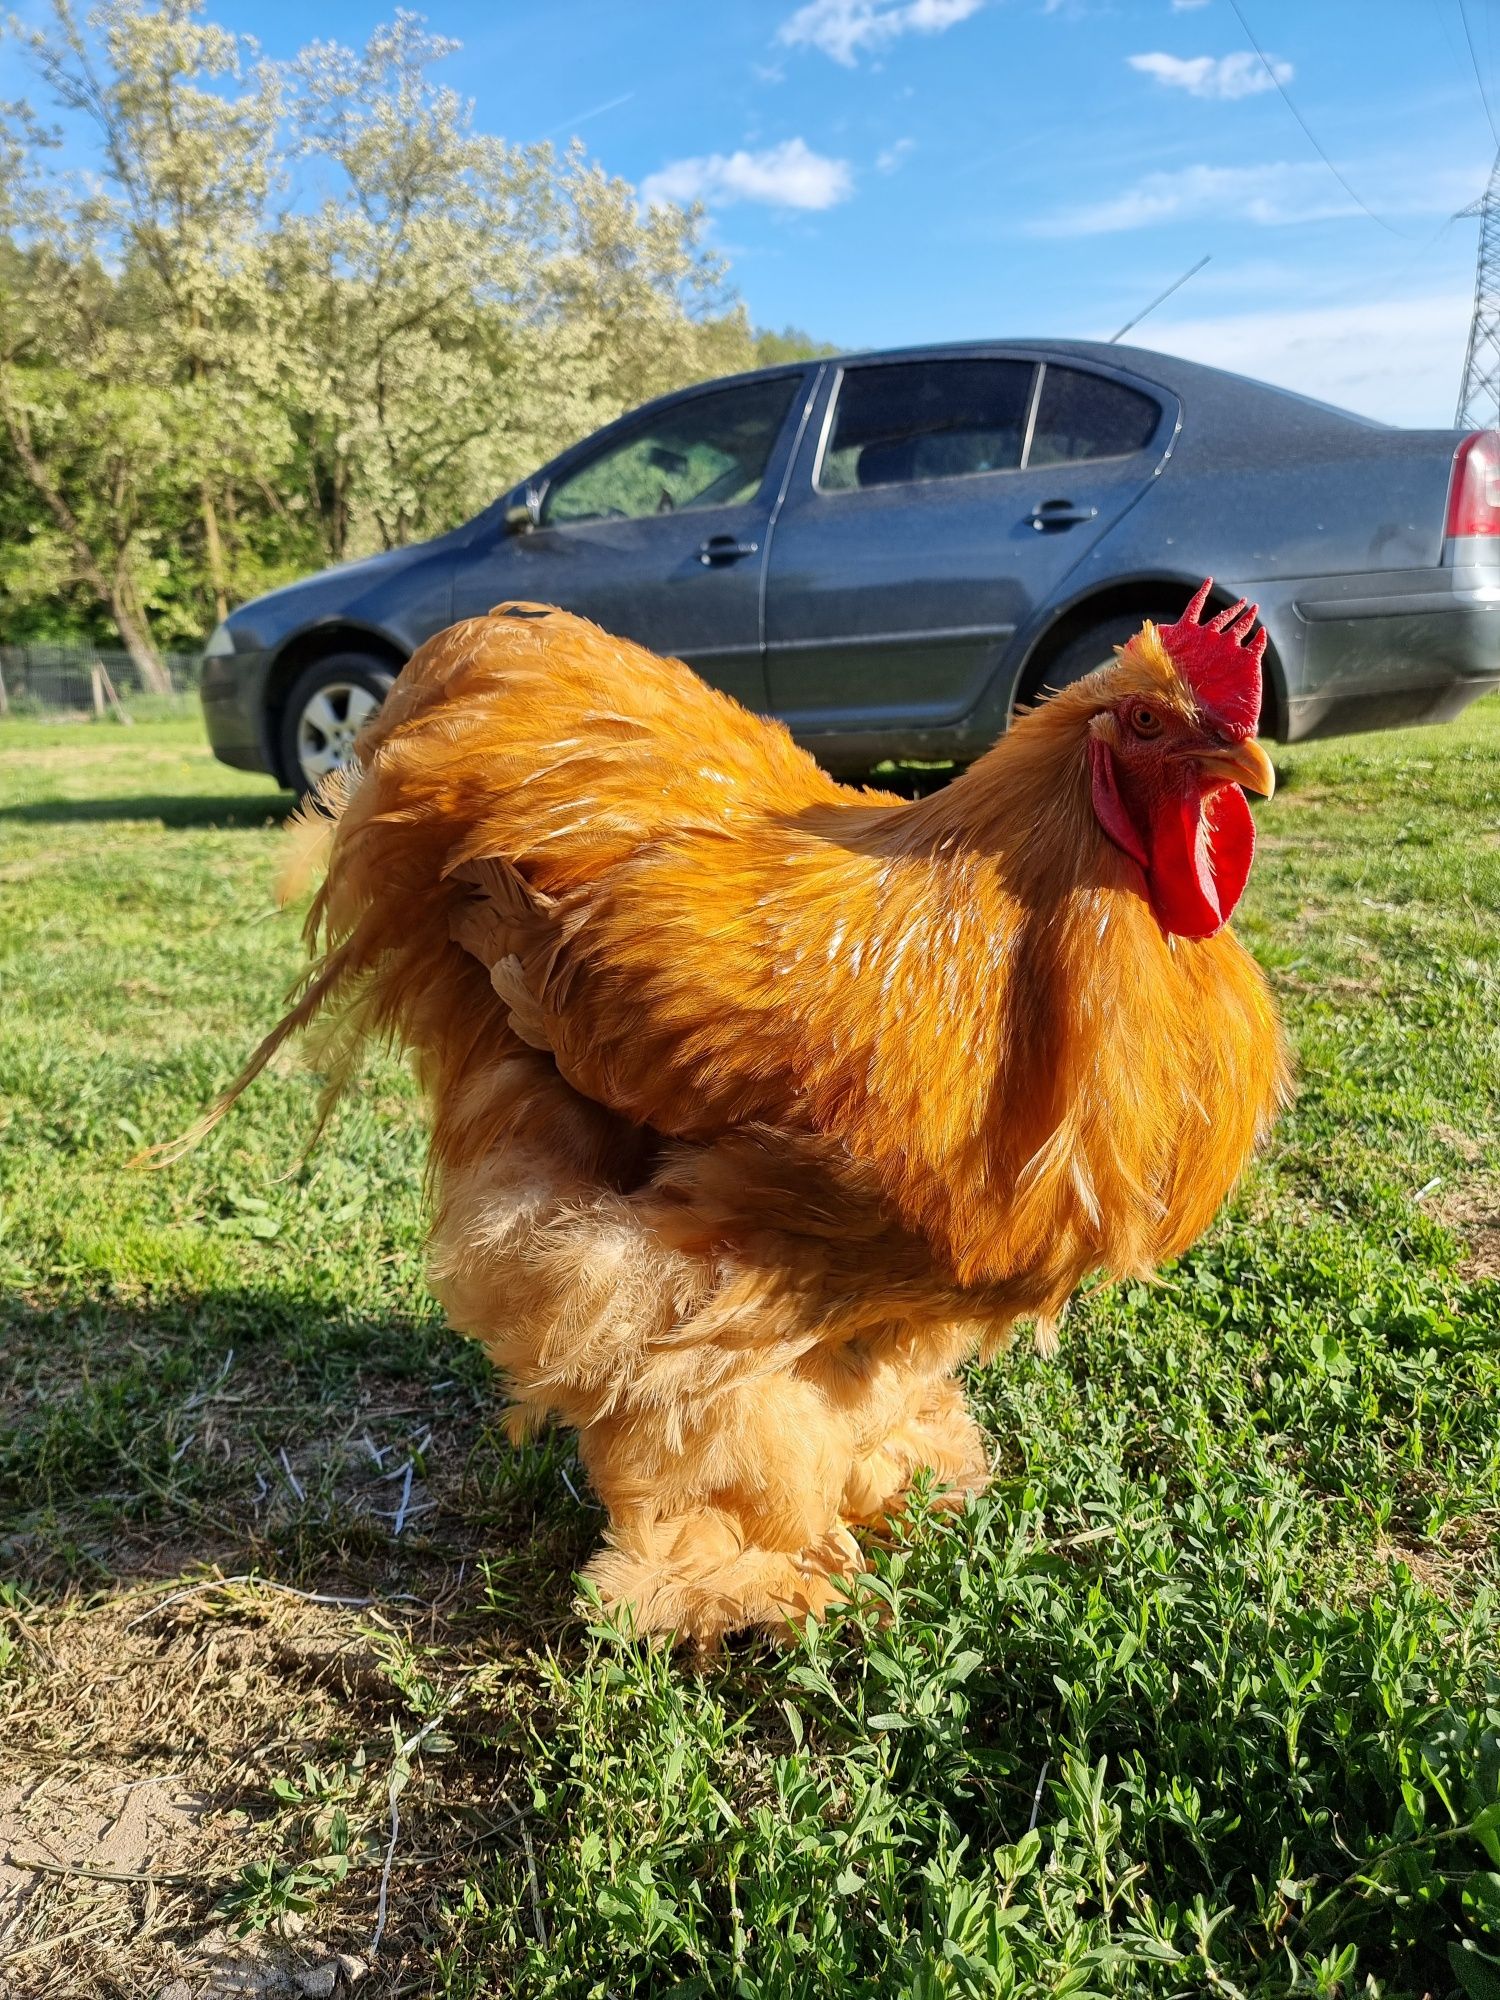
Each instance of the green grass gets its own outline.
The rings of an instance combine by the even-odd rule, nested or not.
[[[95,1967],[89,1991],[141,1991],[218,1897],[225,1922],[367,1947],[394,1791],[402,1805],[389,1938],[366,1991],[624,1996],[1455,1995],[1500,2000],[1500,702],[1450,728],[1286,750],[1240,929],[1274,977],[1299,1053],[1299,1100],[1220,1225],[1162,1284],[1080,1300],[1055,1359],[1021,1353],[974,1378],[998,1464],[992,1493],[951,1524],[913,1508],[851,1612],[785,1650],[748,1642],[706,1673],[575,1619],[571,1579],[598,1527],[564,1437],[511,1454],[481,1357],[445,1331],[422,1287],[421,1139],[410,1085],[383,1063],[307,1160],[314,1081],[282,1064],[205,1148],[165,1175],[124,1171],[137,1145],[179,1131],[271,1020],[300,960],[294,919],[271,914],[279,799],[211,762],[191,722],[0,728],[0,1574],[0,1709],[24,1764],[94,1757],[117,1771],[179,1770],[240,1815],[182,1915]],[[305,1610],[338,1673],[251,1591],[206,1591],[136,1628],[126,1620],[215,1565],[373,1604]],[[137,1709],[95,1710],[67,1673],[90,1644],[111,1666],[184,1691],[172,1742]],[[233,1640],[241,1692],[221,1709],[202,1661]],[[393,1537],[405,1466],[415,1510]],[[271,1747],[246,1750],[260,1702]]]

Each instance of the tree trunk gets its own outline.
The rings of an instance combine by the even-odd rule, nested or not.
[[[171,693],[171,680],[153,643],[143,614],[138,617],[128,600],[123,578],[108,580],[66,498],[50,478],[35,449],[24,417],[11,398],[6,368],[0,364],[0,410],[13,450],[30,484],[48,508],[69,543],[81,577],[108,611],[146,692]]]
[[[214,502],[208,483],[204,480],[200,490],[202,515],[205,532],[205,550],[215,604],[216,620],[221,621],[227,617],[229,608],[227,593],[224,549]]]
[[[134,580],[125,569],[123,555],[116,568],[116,582],[108,600],[114,621],[146,691],[163,694],[173,693],[171,678],[150,637],[148,616]]]
[[[333,498],[331,528],[332,559],[335,563],[343,561],[347,542],[349,519],[348,496],[350,480],[348,464],[340,451],[335,457],[333,480]]]
[[[225,485],[222,495],[225,527],[225,544],[228,560],[232,563],[236,563],[242,548],[242,539],[238,514],[237,495],[235,485],[231,482]]]

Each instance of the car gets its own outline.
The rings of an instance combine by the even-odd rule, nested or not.
[[[432,540],[333,568],[238,607],[210,637],[200,687],[210,743],[219,758],[303,791],[350,758],[357,734],[413,651],[437,630],[511,600],[558,605],[691,666],[752,708],[777,716],[835,773],[857,774],[885,761],[962,765],[987,748],[1018,707],[1102,664],[1145,616],[1173,618],[1205,575],[1215,578],[1215,603],[1257,600],[1268,635],[1263,734],[1282,740],[1449,718],[1500,681],[1500,435],[1392,428],[1282,390],[1163,354],[1088,341],[925,347],[810,361],[709,382],[650,403],[573,446],[470,521]]]

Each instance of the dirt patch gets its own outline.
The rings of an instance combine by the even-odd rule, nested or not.
[[[1436,1218],[1463,1240],[1467,1247],[1467,1254],[1459,1269],[1466,1279],[1500,1279],[1500,1183],[1487,1176],[1476,1176],[1456,1183],[1434,1207]]]
[[[1472,1165],[1476,1163],[1483,1157],[1484,1148],[1481,1142],[1446,1122],[1436,1120],[1431,1127],[1434,1138]]]
[[[1273,971],[1272,977],[1276,984],[1298,992],[1366,997],[1391,992],[1378,976],[1356,977],[1345,975],[1331,975],[1324,972],[1306,973],[1288,968]]]
[[[146,1780],[98,1765],[69,1763],[47,1770],[33,1768],[0,1784],[0,1964],[7,1994],[67,1992],[70,1977],[109,1980],[112,1959],[171,1919],[199,1881],[204,1857],[216,1847],[207,1800],[170,1777]]]
[[[1379,1538],[1375,1552],[1383,1565],[1401,1564],[1420,1585],[1452,1604],[1471,1601],[1483,1567],[1486,1553],[1493,1545],[1496,1523],[1494,1514],[1479,1514],[1463,1522],[1450,1523],[1443,1536],[1435,1541],[1417,1544],[1405,1537]]]
[[[407,1841],[392,1884],[392,1932],[376,1966],[368,1966],[391,1743],[412,1733],[410,1715],[388,1661],[403,1658],[403,1626],[374,1607],[318,1605],[286,1592],[220,1584],[174,1601],[153,1590],[26,1615],[2,1731],[7,1751],[0,1791],[0,1993],[8,2000],[116,2000],[116,1996],[201,2000],[206,1996],[386,1993],[415,1967],[394,1934],[438,1851],[465,1839],[483,1792],[446,1804],[443,1765],[415,1772],[406,1799]],[[319,1795],[289,1807],[277,1786],[306,1786],[309,1767],[321,1771],[356,1828],[355,1865],[337,1897],[267,1910],[253,1929],[244,1927],[246,1869],[284,1870],[319,1848],[328,1803]]]
[[[207,1802],[199,1795],[182,1790],[171,1778],[141,1780],[95,1768],[70,1779],[56,1772],[21,1781],[0,1781],[0,1936],[34,1896],[52,1881],[74,1874],[88,1880],[187,1870]]]

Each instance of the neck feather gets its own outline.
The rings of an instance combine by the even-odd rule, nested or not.
[[[1061,696],[1018,719],[1010,732],[947,787],[892,817],[892,844],[906,853],[964,850],[993,861],[1008,892],[1026,901],[1049,896],[1055,901],[1074,889],[1121,887],[1131,878],[1121,856],[1099,827],[1091,805],[1087,724],[1093,709],[1081,710]]]

